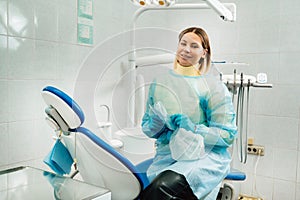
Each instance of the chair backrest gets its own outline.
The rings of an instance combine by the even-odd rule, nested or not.
[[[83,112],[76,102],[66,94],[60,90],[54,87],[49,87],[44,88],[42,94],[47,105],[56,110],[65,123],[70,127],[67,134],[62,134],[62,139],[71,154],[77,161],[77,166],[81,176],[84,181],[89,183],[107,188],[112,192],[112,199],[120,200],[123,199],[133,199],[137,197],[142,189],[147,186],[148,180],[144,172],[139,172],[137,167],[131,163],[131,162],[103,140],[94,134],[88,129],[80,126],[84,120]]]
[[[84,181],[89,183],[107,188],[112,191],[112,199],[133,199],[138,196],[140,192],[143,188],[147,179],[140,174],[135,166],[127,159],[120,154],[113,148],[90,131],[84,127],[80,127],[69,135],[63,135],[63,140],[65,143],[73,158],[76,158],[79,171]]]

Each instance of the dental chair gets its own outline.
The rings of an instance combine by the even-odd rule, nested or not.
[[[51,86],[47,86],[42,91],[42,96],[45,102],[48,106],[46,110],[47,117],[46,118],[47,122],[58,132],[62,132],[59,139],[62,140],[70,153],[82,178],[85,182],[109,189],[112,195],[112,199],[117,200],[137,199],[140,193],[149,183],[145,173],[148,161],[137,166],[133,164],[126,158],[116,151],[116,150],[103,140],[98,137],[85,127],[81,126],[84,121],[84,116],[83,112],[76,102],[66,94],[57,88]]]
[[[148,186],[149,182],[146,174],[146,170],[152,162],[152,159],[146,160],[137,165],[135,165],[125,157],[117,151],[110,145],[86,128],[82,126],[85,118],[82,110],[74,100],[62,91],[52,86],[47,86],[42,91],[42,96],[45,102],[48,106],[45,110],[47,115],[46,120],[49,124],[56,132],[60,132],[59,137],[63,142],[72,156],[76,170],[78,170],[82,178],[85,182],[109,189],[111,191],[113,200],[121,200],[138,199],[140,192]],[[233,199],[233,192],[231,187],[226,184],[222,185],[218,199],[225,200]],[[231,171],[224,180],[242,181],[246,178],[245,174],[239,171]]]

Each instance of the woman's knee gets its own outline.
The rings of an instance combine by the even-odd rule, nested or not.
[[[170,170],[166,170],[159,174],[142,193],[141,196],[141,200],[154,199],[187,199],[191,200],[193,199],[197,199],[189,185],[187,181],[183,175]]]

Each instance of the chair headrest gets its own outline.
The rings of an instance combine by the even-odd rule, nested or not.
[[[52,86],[46,86],[42,91],[42,96],[46,104],[54,108],[71,129],[73,129],[77,128],[83,123],[85,118],[82,110],[79,106],[72,98],[62,91]]]

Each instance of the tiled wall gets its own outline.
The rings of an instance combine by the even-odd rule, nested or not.
[[[249,3],[236,3],[240,5],[239,18],[244,23],[237,28],[241,34],[238,40],[243,41],[239,45],[240,49],[238,54],[244,61],[252,63],[250,73],[267,72],[269,76],[269,81],[274,84],[272,90],[264,89],[254,89],[252,93],[253,96],[251,105],[250,126],[249,130],[250,136],[254,137],[255,143],[260,144],[265,146],[266,152],[265,156],[259,159],[253,156],[249,158],[249,162],[244,166],[239,166],[246,170],[249,178],[246,183],[241,185],[241,191],[245,193],[262,196],[265,199],[299,199],[299,180],[296,175],[299,174],[299,125],[300,91],[299,76],[297,75],[300,71],[298,64],[300,56],[299,40],[296,35],[300,32],[299,20],[300,16],[297,11],[300,7],[300,3],[294,0],[284,1],[275,0],[277,1],[251,1],[250,5],[246,5]],[[257,165],[256,178],[254,172],[256,163]],[[253,13],[247,15],[246,10]]]
[[[204,27],[210,35],[213,51],[213,60],[223,60],[250,63],[249,68],[237,69],[246,73],[255,75],[259,72],[268,72],[268,81],[273,84],[273,89],[251,89],[249,128],[249,135],[254,138],[256,144],[265,145],[265,156],[259,159],[257,167],[257,176],[254,176],[254,169],[258,158],[250,155],[246,166],[235,161],[234,165],[247,172],[247,180],[240,184],[236,184],[235,191],[255,196],[259,194],[265,199],[281,200],[286,199],[293,200],[300,199],[300,158],[299,149],[300,84],[299,69],[300,55],[299,25],[300,17],[300,2],[296,0],[281,1],[277,0],[227,1],[237,3],[237,23],[226,23],[222,21],[211,11],[173,11],[166,13],[155,13],[143,14],[137,23],[137,27],[159,27],[177,31],[191,25],[198,25]],[[58,1],[51,1],[33,0],[29,1],[9,0],[0,0],[0,94],[1,98],[0,105],[0,168],[5,168],[13,165],[26,164],[42,166],[41,160],[48,151],[53,141],[51,139],[52,133],[44,121],[44,104],[40,94],[41,89],[46,85],[53,84],[72,94],[77,74],[83,60],[94,48],[78,45],[76,41],[76,0]],[[99,44],[108,38],[129,28],[134,7],[128,1],[111,0],[102,5],[102,1],[94,1],[95,31],[95,44]],[[233,68],[221,68],[226,73],[232,73]],[[104,92],[109,93],[111,85],[107,85]]]
[[[61,88],[68,93],[72,94],[78,71],[84,59],[95,46],[112,35],[123,31],[128,27],[129,21],[127,16],[131,16],[132,10],[136,8],[129,2],[125,2],[110,1],[104,5],[99,1],[94,1],[94,42],[94,46],[85,46],[77,44],[77,0],[53,1],[33,0],[29,1],[7,0],[0,0],[0,94],[1,98],[0,105],[0,139],[1,143],[0,148],[0,169],[6,168],[19,165],[32,165],[40,167],[45,167],[41,161],[54,143],[52,139],[53,133],[44,120],[44,111],[45,105],[41,96],[41,89],[47,85],[54,85]],[[128,14],[122,7],[128,7]]]

